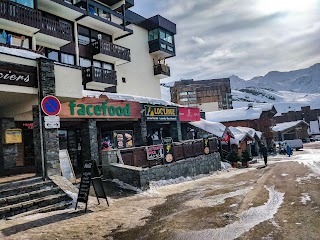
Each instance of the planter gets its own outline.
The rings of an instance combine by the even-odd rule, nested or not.
[[[248,168],[249,166],[249,162],[247,161],[242,161],[242,167],[244,167]]]
[[[234,168],[238,168],[238,162],[231,162],[231,166]]]

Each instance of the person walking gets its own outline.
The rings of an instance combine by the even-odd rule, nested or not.
[[[287,144],[286,150],[289,157],[292,155],[292,151],[291,147]]]
[[[268,150],[266,146],[262,144],[261,147],[261,153],[264,159],[265,166],[267,166],[267,162]]]

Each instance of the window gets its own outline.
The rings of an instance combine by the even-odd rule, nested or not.
[[[79,44],[83,45],[87,45],[91,42],[97,41],[99,38],[100,37],[104,40],[110,42],[112,42],[112,38],[110,35],[99,32],[79,25],[78,28],[78,40]]]
[[[75,59],[74,55],[63,53],[61,53],[61,63],[69,64],[74,65],[75,63]]]
[[[90,67],[92,64],[90,59],[80,58],[80,66],[83,67]]]
[[[59,62],[59,55],[58,51],[56,51],[48,49],[47,57],[52,60]]]
[[[159,29],[154,29],[150,31],[149,32],[149,41],[151,41],[155,40],[159,38]]]
[[[11,0],[9,1],[14,2],[25,6],[30,8],[34,8],[34,1],[32,0]]]

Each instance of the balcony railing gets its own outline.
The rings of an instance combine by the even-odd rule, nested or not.
[[[41,33],[66,40],[72,41],[72,30],[71,25],[49,19],[42,16],[40,11],[35,10],[31,8],[5,0],[0,0],[0,16],[5,19],[25,25],[39,29]]]
[[[70,41],[72,41],[72,29],[70,24],[67,24],[62,22],[56,21],[43,17],[42,16],[42,21],[40,24],[40,32],[45,34],[48,35],[58,38]]]
[[[164,64],[156,64],[158,65],[154,65],[154,73],[155,77],[157,75],[163,75],[170,76],[170,67]]]
[[[30,26],[35,28],[39,28],[39,24],[41,21],[41,13],[38,11],[19,4],[14,3],[7,0],[0,0],[0,16],[5,19],[19,23]]]
[[[131,60],[130,53],[130,49],[120,46],[104,40],[98,40],[96,41],[91,43],[91,45],[93,49],[93,55],[100,54],[100,53],[103,54],[117,58],[128,61],[129,63]]]
[[[83,70],[83,80],[84,84],[91,82],[96,82],[114,85],[117,85],[117,82],[116,71],[105,69],[100,68],[92,66],[91,67],[85,68]]]

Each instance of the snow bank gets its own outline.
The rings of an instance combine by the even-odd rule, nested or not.
[[[226,162],[221,162],[221,170],[225,170],[231,168],[231,164],[230,164]]]
[[[194,231],[179,233],[176,234],[177,239],[183,240],[186,239],[192,240],[205,239],[218,239],[231,240],[235,239],[239,237],[244,233],[248,231],[255,226],[264,221],[272,219],[275,214],[276,214],[284,199],[284,193],[277,192],[274,188],[274,186],[270,187],[265,187],[269,192],[269,198],[267,202],[263,205],[256,207],[251,208],[239,215],[239,220],[222,228],[201,230],[202,231]]]

